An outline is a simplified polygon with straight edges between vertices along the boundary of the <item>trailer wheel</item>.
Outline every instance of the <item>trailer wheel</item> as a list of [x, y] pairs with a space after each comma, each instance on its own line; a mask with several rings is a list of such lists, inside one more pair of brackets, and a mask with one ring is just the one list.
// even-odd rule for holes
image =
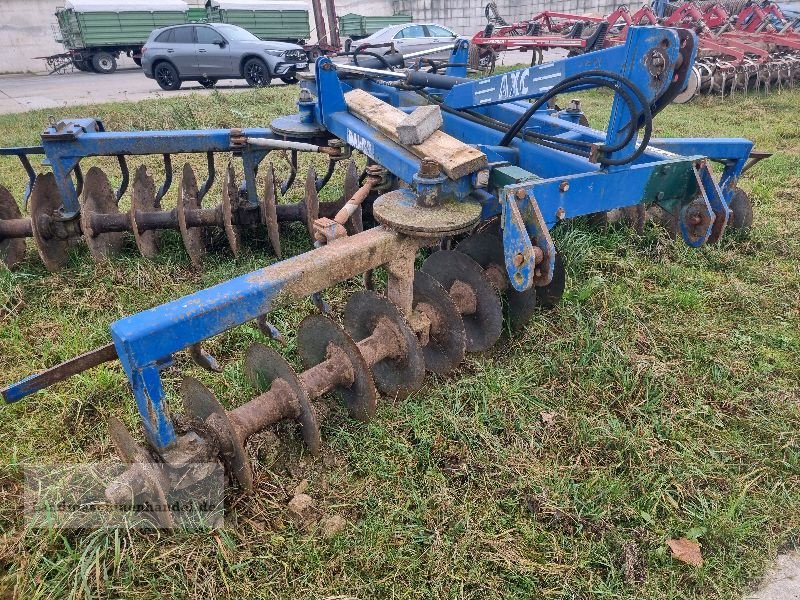
[[137, 66], [141, 67], [142, 65], [142, 61], [141, 57], [137, 57], [135, 56], [131, 58]]
[[113, 55], [107, 52], [100, 52], [91, 56], [91, 61], [92, 67], [97, 73], [104, 74], [110, 74], [116, 71], [117, 67], [116, 60]]
[[180, 79], [177, 71], [169, 62], [161, 62], [157, 63], [154, 69], [154, 76], [159, 86], [164, 90], [170, 91], [179, 89], [182, 83]]

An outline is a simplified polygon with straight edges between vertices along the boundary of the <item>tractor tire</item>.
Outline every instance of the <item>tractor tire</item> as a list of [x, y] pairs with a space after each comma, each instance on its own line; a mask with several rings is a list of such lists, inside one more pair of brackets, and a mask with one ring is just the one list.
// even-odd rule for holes
[[110, 74], [116, 71], [117, 67], [117, 62], [113, 55], [107, 52], [99, 52], [91, 56], [91, 64], [94, 71], [100, 74]]
[[182, 82], [175, 67], [167, 62], [163, 61], [156, 64], [154, 68], [154, 77], [161, 88], [166, 91], [171, 91], [179, 89]]
[[272, 78], [267, 65], [264, 61], [259, 58], [250, 58], [244, 63], [243, 72], [245, 80], [250, 87], [265, 87], [269, 86]]

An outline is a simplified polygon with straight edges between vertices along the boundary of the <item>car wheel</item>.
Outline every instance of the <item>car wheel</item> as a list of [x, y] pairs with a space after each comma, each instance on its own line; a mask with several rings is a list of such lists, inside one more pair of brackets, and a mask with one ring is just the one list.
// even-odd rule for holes
[[252, 87], [265, 87], [269, 85], [271, 81], [271, 77], [268, 67], [264, 61], [258, 58], [251, 58], [245, 62], [243, 71], [244, 73], [244, 77], [248, 85]]
[[197, 81], [203, 87], [207, 89], [213, 88], [217, 83], [218, 81], [217, 79], [209, 78], [204, 78]]
[[288, 85], [296, 84], [298, 81], [297, 77], [291, 76], [287, 76], [283, 77], [280, 77], [281, 81]]
[[179, 89], [181, 85], [181, 81], [175, 68], [170, 63], [164, 62], [159, 62], [154, 69], [154, 76], [159, 86], [164, 90], [170, 91]]
[[93, 55], [91, 61], [92, 67], [97, 73], [104, 74], [110, 74], [116, 71], [117, 67], [117, 62], [113, 55], [107, 52], [100, 52]]

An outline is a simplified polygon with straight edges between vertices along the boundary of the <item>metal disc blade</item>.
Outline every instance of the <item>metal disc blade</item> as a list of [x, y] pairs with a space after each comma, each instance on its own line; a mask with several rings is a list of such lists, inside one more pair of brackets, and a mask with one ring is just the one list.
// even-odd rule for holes
[[38, 176], [34, 185], [29, 202], [32, 224], [33, 236], [40, 256], [47, 269], [51, 272], [55, 272], [61, 269], [66, 263], [68, 259], [68, 241], [50, 236], [46, 229], [42, 228], [42, 224], [52, 218], [57, 218], [62, 202], [58, 188], [56, 184], [55, 177], [52, 173], [46, 173]]
[[270, 162], [266, 170], [264, 195], [260, 204], [262, 222], [266, 227], [268, 238], [273, 249], [275, 256], [280, 259], [282, 255], [277, 214], [276, 188], [274, 172], [274, 165]]
[[139, 231], [138, 219], [145, 214], [160, 211], [160, 207], [156, 201], [156, 190], [153, 178], [148, 174], [146, 166], [140, 165], [135, 172], [131, 195], [131, 209], [130, 216], [131, 226], [138, 250], [147, 258], [152, 259], [156, 257], [160, 235], [158, 230]]
[[401, 336], [405, 350], [405, 355], [398, 358], [388, 358], [380, 361], [372, 366], [373, 378], [378, 389], [385, 395], [404, 397], [418, 389], [423, 383], [425, 371], [424, 357], [416, 335], [411, 328], [400, 310], [387, 298], [371, 291], [361, 291], [351, 296], [345, 308], [343, 318], [345, 329], [356, 342], [360, 341], [372, 335], [380, 318], [388, 318]]
[[306, 445], [311, 453], [317, 455], [320, 449], [321, 439], [320, 429], [315, 410], [312, 406], [305, 388], [292, 367], [282, 356], [270, 348], [262, 344], [253, 344], [248, 350], [245, 360], [245, 372], [252, 385], [262, 392], [267, 391], [275, 380], [280, 379], [289, 386], [300, 408], [300, 413], [297, 417], [297, 421], [300, 425], [303, 438]]
[[223, 221], [223, 226], [229, 245], [234, 257], [238, 256], [240, 248], [240, 236], [238, 227], [234, 222], [234, 209], [238, 201], [238, 188], [235, 182], [235, 171], [232, 162], [229, 162], [223, 182], [222, 193]]
[[191, 166], [187, 162], [183, 167], [179, 191], [177, 210], [178, 222], [184, 245], [193, 266], [200, 268], [205, 249], [205, 241], [202, 229], [198, 227], [192, 227], [187, 224], [187, 212], [193, 210], [199, 210], [201, 207], [196, 176]]
[[[11, 269], [25, 258], [26, 246], [25, 238], [10, 238], [4, 239], [0, 238], [0, 259]], [[9, 191], [0, 185], [0, 221], [19, 219], [23, 218], [17, 202]]]
[[375, 415], [377, 395], [371, 372], [353, 339], [337, 324], [328, 317], [320, 314], [307, 316], [301, 323], [297, 333], [298, 352], [306, 369], [316, 366], [328, 358], [329, 345], [333, 344], [345, 353], [353, 370], [354, 379], [350, 387], [338, 386], [332, 390], [347, 408], [352, 418], [366, 422]]
[[81, 225], [85, 240], [94, 259], [99, 262], [104, 262], [120, 251], [124, 243], [124, 232], [96, 232], [93, 226], [94, 219], [103, 215], [120, 213], [114, 192], [106, 175], [99, 167], [93, 166], [88, 171], [84, 179], [81, 213]]
[[432, 322], [428, 343], [423, 348], [426, 370], [443, 375], [450, 373], [463, 360], [466, 348], [466, 334], [463, 320], [454, 301], [445, 289], [431, 276], [421, 271], [417, 271], [414, 278], [413, 299], [414, 309], [422, 311]]
[[498, 292], [485, 274], [481, 266], [465, 254], [449, 250], [440, 250], [432, 254], [423, 264], [421, 270], [432, 276], [449, 292], [457, 282], [468, 285], [475, 297], [475, 311], [470, 314], [462, 314], [466, 332], [466, 346], [468, 352], [479, 352], [487, 350], [498, 340], [502, 332], [502, 305]]

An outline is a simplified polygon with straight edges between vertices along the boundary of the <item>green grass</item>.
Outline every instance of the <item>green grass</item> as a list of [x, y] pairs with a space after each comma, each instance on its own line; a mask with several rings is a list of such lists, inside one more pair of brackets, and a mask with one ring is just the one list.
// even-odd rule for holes
[[[113, 453], [104, 422], [115, 414], [135, 429], [137, 417], [122, 371], [115, 365], [103, 366], [3, 410], [1, 423], [0, 588], [24, 598], [182, 597], [437, 598], [735, 598], [760, 575], [779, 549], [796, 543], [800, 524], [800, 365], [800, 235], [800, 147], [796, 116], [800, 91], [724, 101], [714, 98], [667, 108], [656, 120], [658, 136], [746, 136], [776, 155], [753, 169], [740, 184], [753, 195], [756, 217], [752, 234], [693, 251], [652, 225], [641, 236], [622, 226], [597, 231], [578, 221], [554, 232], [568, 264], [567, 292], [559, 309], [538, 314], [522, 334], [504, 338], [486, 355], [471, 355], [451, 377], [427, 377], [425, 388], [401, 403], [382, 399], [372, 424], [354, 423], [336, 408], [323, 427], [324, 452], [319, 459], [308, 457], [291, 427], [278, 427], [278, 446], [265, 438], [255, 445], [255, 494], [229, 497], [226, 528], [212, 533], [39, 530], [24, 527], [22, 465], [27, 462], [89, 462]], [[4, 384], [108, 341], [107, 326], [116, 319], [274, 261], [262, 239], [233, 261], [219, 242], [200, 273], [191, 271], [177, 235], [168, 235], [157, 261], [141, 260], [131, 248], [108, 265], [94, 265], [84, 247], [74, 249], [67, 269], [53, 276], [44, 270], [30, 243], [27, 261], [15, 272], [0, 270], [0, 370]], [[112, 130], [267, 125], [271, 117], [293, 111], [294, 91], [279, 89], [74, 108], [57, 116], [100, 116]], [[181, 354], [163, 376], [172, 408], [178, 412], [177, 382], [184, 373], [202, 378], [229, 407], [241, 404], [252, 394], [240, 373], [244, 350], [261, 335], [249, 324], [213, 339], [207, 346], [226, 366], [221, 377], [202, 373]], [[306, 478], [320, 517], [341, 514], [349, 524], [339, 536], [323, 540], [318, 525], [295, 526], [285, 509], [293, 487]], [[44, 111], [0, 117], [4, 145], [35, 143], [48, 115]], [[684, 535], [702, 543], [704, 565], [697, 569], [673, 560], [664, 542]], [[284, 353], [295, 362], [293, 331], [312, 306], [307, 302], [277, 310], [273, 320], [291, 339]], [[16, 163], [1, 160], [0, 178], [19, 197], [25, 182]], [[582, 94], [591, 123], [600, 125], [607, 98], [601, 94]], [[288, 254], [311, 247], [298, 225], [285, 230]], [[337, 312], [357, 285], [348, 282], [327, 294]], [[342, 180], [337, 179], [324, 198], [335, 198]], [[96, 161], [112, 174], [113, 161]], [[202, 176], [202, 160], [192, 159]]]

